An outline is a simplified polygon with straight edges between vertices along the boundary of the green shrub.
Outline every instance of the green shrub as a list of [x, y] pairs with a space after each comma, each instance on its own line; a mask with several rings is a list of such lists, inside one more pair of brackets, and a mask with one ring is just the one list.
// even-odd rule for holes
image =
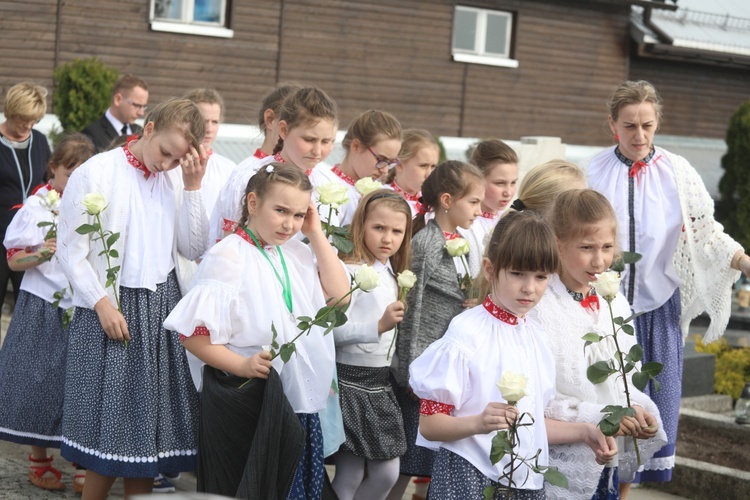
[[90, 123], [101, 117], [110, 105], [112, 88], [119, 77], [119, 71], [105, 66], [97, 57], [85, 59], [76, 59], [57, 68], [54, 73], [56, 85], [53, 97], [53, 111], [57, 116], [64, 131], [81, 131]]
[[709, 344], [703, 344], [701, 336], [695, 335], [695, 345], [696, 351], [716, 355], [715, 376], [714, 388], [717, 393], [729, 395], [735, 400], [739, 397], [746, 383], [750, 381], [750, 348], [746, 347], [735, 348], [729, 345], [723, 338]]
[[721, 198], [717, 206], [717, 218], [725, 227], [726, 232], [746, 248], [750, 247], [750, 99], [740, 106], [730, 120], [726, 140], [728, 151], [722, 158], [722, 167], [725, 171], [719, 183]]

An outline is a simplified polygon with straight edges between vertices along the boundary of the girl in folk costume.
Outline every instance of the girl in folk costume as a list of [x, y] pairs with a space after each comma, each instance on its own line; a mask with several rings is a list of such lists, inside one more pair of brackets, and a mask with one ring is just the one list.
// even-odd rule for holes
[[[605, 415], [600, 410], [609, 405], [627, 406], [622, 380], [612, 376], [600, 384], [592, 384], [587, 377], [587, 367], [599, 361], [608, 361], [616, 356], [616, 345], [611, 337], [586, 347], [582, 336], [592, 331], [603, 336], [612, 335], [611, 318], [606, 301], [599, 298], [590, 283], [611, 266], [617, 247], [617, 222], [611, 205], [600, 193], [587, 189], [565, 191], [558, 196], [548, 216], [557, 240], [560, 257], [559, 273], [551, 276], [547, 292], [531, 314], [543, 327], [556, 363], [556, 393], [545, 412], [546, 417], [565, 421], [598, 424]], [[602, 470], [582, 443], [550, 446], [550, 465], [556, 466], [568, 479], [569, 489], [547, 485], [547, 498], [583, 498], [606, 499], [619, 498], [618, 477], [630, 481], [639, 467], [631, 439], [618, 439], [619, 457]], [[629, 390], [636, 417], [623, 417], [619, 436], [634, 436], [643, 440], [639, 445], [641, 461], [647, 459], [666, 443], [666, 435], [661, 427], [657, 408], [650, 398], [631, 384]], [[614, 317], [628, 318], [631, 314], [629, 305], [622, 294], [618, 294], [612, 304]], [[621, 351], [627, 353], [635, 343], [635, 337], [621, 334], [618, 339]]]
[[555, 200], [560, 193], [570, 189], [583, 189], [587, 188], [585, 173], [576, 165], [563, 160], [552, 160], [534, 167], [526, 173], [518, 189], [517, 198], [511, 205], [511, 209], [517, 211], [532, 210], [541, 215], [546, 216]]
[[[550, 275], [558, 267], [558, 256], [554, 238], [548, 225], [534, 212], [509, 213], [499, 221], [492, 235], [483, 264], [487, 295], [482, 305], [470, 309], [455, 317], [444, 336], [429, 346], [411, 365], [409, 382], [415, 395], [421, 398], [418, 444], [437, 449], [429, 496], [444, 499], [483, 498], [484, 489], [489, 486], [513, 489], [505, 492], [496, 491], [496, 498], [544, 499], [543, 475], [519, 470], [513, 477], [512, 484], [502, 476], [504, 468], [510, 464], [509, 453], [493, 466], [489, 458], [495, 431], [505, 429], [524, 412], [534, 418], [519, 436], [512, 453], [534, 463], [538, 451], [538, 464], [548, 464], [548, 444], [584, 441], [593, 451], [598, 461], [607, 462], [616, 451], [614, 439], [605, 437], [594, 424], [561, 422], [544, 419], [544, 408], [555, 393], [554, 359], [545, 342], [543, 329], [527, 315], [543, 296]], [[515, 407], [505, 401], [496, 384], [506, 372], [519, 374], [527, 379], [525, 394]]]
[[[72, 299], [77, 311], [70, 325], [62, 430], [62, 456], [87, 468], [84, 499], [105, 497], [116, 477], [125, 477], [125, 495], [149, 493], [158, 470], [187, 471], [194, 468], [197, 445], [197, 394], [193, 385], [185, 383], [189, 376], [187, 361], [176, 333], [163, 329], [163, 320], [181, 298], [174, 269], [177, 251], [192, 261], [205, 252], [207, 223], [199, 189], [208, 157], [201, 143], [204, 133], [204, 119], [198, 107], [188, 100], [167, 99], [151, 113], [140, 138], [128, 142], [126, 146], [97, 155], [76, 170], [68, 184], [61, 204], [57, 254], [62, 267], [75, 292]], [[105, 256], [104, 238], [97, 232], [76, 232], [82, 227], [87, 228], [101, 220], [101, 230], [119, 234], [119, 239], [106, 238], [114, 251]], [[181, 205], [178, 212], [175, 186], [184, 186]], [[178, 182], [169, 171], [182, 164], [182, 179]], [[120, 268], [113, 280], [106, 282], [113, 268]]]
[[470, 161], [480, 169], [484, 175], [485, 181], [485, 196], [482, 202], [482, 214], [474, 222], [468, 230], [458, 230], [469, 242], [470, 248], [477, 250], [471, 253], [467, 264], [473, 279], [479, 275], [485, 247], [492, 231], [503, 211], [507, 209], [515, 195], [518, 176], [518, 157], [512, 148], [498, 139], [481, 140], [475, 147], [472, 152]]
[[422, 205], [434, 216], [425, 224], [425, 214], [421, 213], [414, 221], [412, 244], [412, 258], [411, 269], [417, 276], [416, 284], [407, 297], [407, 310], [396, 341], [396, 354], [394, 358], [395, 380], [394, 388], [402, 411], [407, 442], [407, 452], [401, 459], [400, 469], [402, 476], [388, 498], [400, 498], [408, 483], [410, 476], [427, 477], [431, 475], [434, 452], [415, 445], [417, 434], [419, 410], [419, 400], [413, 395], [408, 383], [409, 366], [428, 346], [443, 335], [453, 317], [464, 309], [466, 299], [460, 287], [454, 258], [449, 255], [446, 249], [446, 241], [458, 238], [457, 227], [468, 228], [476, 217], [481, 214], [481, 202], [484, 195], [484, 179], [481, 173], [475, 166], [457, 161], [449, 161], [439, 164], [422, 185]]
[[385, 186], [402, 194], [409, 204], [414, 218], [418, 215], [417, 205], [421, 192], [421, 187], [427, 177], [435, 168], [439, 160], [440, 150], [434, 136], [426, 130], [420, 129], [408, 129], [403, 131], [401, 149], [398, 154], [398, 164], [388, 172], [384, 179]]
[[[167, 319], [165, 326], [182, 333], [185, 348], [206, 363], [203, 374], [198, 490], [231, 496], [248, 494], [264, 498], [286, 498], [320, 498], [325, 474], [323, 462], [323, 441], [318, 412], [325, 408], [334, 373], [335, 359], [333, 335], [324, 336], [319, 326], [296, 341], [296, 352], [285, 364], [280, 357], [273, 359], [266, 347], [276, 341], [280, 345], [290, 341], [299, 333], [294, 316], [314, 316], [330, 297], [335, 300], [349, 292], [349, 283], [345, 270], [323, 233], [316, 209], [310, 202], [312, 186], [303, 171], [290, 165], [273, 163], [260, 169], [249, 181], [240, 227], [208, 251], [200, 266], [193, 287]], [[290, 447], [283, 444], [268, 445], [270, 438], [283, 440], [285, 434], [301, 427], [306, 431]], [[272, 476], [279, 479], [266, 489], [256, 491], [246, 481], [250, 477]], [[282, 401], [278, 414], [261, 424], [269, 397], [275, 405]], [[256, 467], [265, 467], [263, 474], [243, 474], [246, 463]], [[310, 242], [309, 246], [292, 238], [300, 229]], [[281, 419], [284, 415], [293, 417], [291, 422]], [[248, 377], [254, 380], [241, 388]]]
[[331, 167], [323, 166], [315, 169], [311, 175], [311, 181], [315, 187], [331, 182], [339, 182], [348, 188], [348, 202], [338, 208], [338, 221], [336, 225], [343, 226], [349, 224], [362, 196], [355, 184], [361, 179], [378, 179], [398, 163], [397, 155], [401, 147], [402, 126], [392, 114], [375, 110], [367, 110], [352, 121], [342, 142], [342, 146], [346, 153], [342, 162]]
[[272, 155], [262, 158], [250, 157], [239, 164], [220, 192], [210, 219], [210, 246], [225, 235], [230, 234], [236, 229], [241, 213], [244, 191], [250, 178], [260, 168], [274, 161], [292, 164], [310, 175], [314, 168], [329, 155], [334, 146], [338, 115], [338, 106], [324, 91], [316, 87], [304, 87], [290, 94], [284, 99], [278, 114], [278, 140]]
[[399, 477], [399, 458], [406, 450], [402, 417], [389, 380], [391, 347], [397, 324], [403, 319], [405, 306], [399, 299], [399, 289], [396, 276], [406, 270], [410, 257], [411, 211], [404, 198], [390, 190], [380, 189], [365, 196], [355, 212], [351, 227], [354, 250], [344, 258], [352, 278], [364, 264], [374, 267], [379, 277], [379, 286], [368, 294], [359, 290], [353, 294], [347, 311], [348, 323], [334, 329], [341, 404], [346, 436], [346, 441], [334, 457], [336, 468], [333, 488], [340, 499], [384, 499]]
[[664, 370], [656, 377], [662, 388], [657, 393], [649, 385], [646, 390], [658, 407], [670, 442], [649, 461], [636, 479], [642, 481], [670, 481], [673, 465], [681, 390], [683, 345], [690, 321], [704, 310], [712, 321], [703, 339], [707, 342], [715, 341], [723, 332], [731, 312], [731, 288], [741, 272], [750, 274], [750, 259], [739, 244], [723, 232], [723, 227], [714, 220], [714, 204], [696, 170], [683, 158], [653, 145], [653, 138], [661, 120], [661, 100], [653, 86], [645, 81], [627, 81], [617, 88], [609, 103], [609, 124], [617, 144], [594, 157], [588, 165], [588, 181], [590, 186], [604, 195], [613, 204], [620, 229], [619, 244], [623, 250], [638, 252], [644, 256], [639, 262], [629, 265], [622, 277], [623, 291], [635, 312], [647, 312], [634, 320], [638, 340], [644, 351], [643, 362], [656, 361], [664, 364]]
[[278, 124], [280, 120], [280, 114], [284, 100], [290, 95], [302, 88], [301, 86], [295, 83], [286, 83], [282, 82], [272, 89], [263, 97], [258, 113], [258, 126], [260, 131], [264, 137], [261, 147], [257, 149], [252, 156], [256, 158], [261, 159], [274, 154], [274, 150], [278, 142]]
[[[72, 306], [71, 288], [55, 256], [57, 213], [61, 197], [72, 171], [95, 154], [95, 149], [89, 138], [79, 132], [62, 135], [49, 164], [50, 180], [27, 199], [10, 224], [4, 241], [11, 270], [25, 271], [18, 300], [0, 354], [0, 439], [31, 446], [29, 479], [35, 486], [50, 490], [65, 490], [60, 473], [52, 465], [52, 456], [47, 455], [47, 447], [59, 448], [61, 443], [61, 430], [68, 330], [62, 326], [66, 309]], [[82, 491], [84, 474], [76, 474], [72, 487], [78, 492]], [[61, 292], [64, 297], [58, 301]]]

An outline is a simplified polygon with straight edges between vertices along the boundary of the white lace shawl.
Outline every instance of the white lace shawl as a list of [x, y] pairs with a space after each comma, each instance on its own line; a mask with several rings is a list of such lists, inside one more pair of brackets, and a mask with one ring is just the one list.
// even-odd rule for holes
[[[545, 410], [545, 416], [556, 420], [597, 424], [604, 417], [600, 410], [608, 404], [620, 404], [625, 406], [624, 387], [620, 379], [611, 376], [604, 384], [617, 384], [611, 390], [622, 396], [620, 401], [602, 401], [601, 388], [587, 380], [586, 370], [593, 362], [614, 358], [615, 345], [610, 339], [591, 345], [584, 350], [583, 335], [590, 332], [606, 335], [613, 333], [606, 302], [600, 299], [601, 307], [598, 316], [588, 312], [570, 296], [557, 275], [552, 275], [547, 292], [530, 314], [538, 319], [547, 335], [549, 345], [555, 359], [556, 371], [556, 394]], [[550, 464], [559, 468], [569, 481], [569, 490], [545, 485], [547, 498], [592, 498], [603, 467], [596, 463], [594, 454], [585, 443], [550, 445]], [[631, 401], [639, 405], [658, 419], [659, 431], [654, 438], [638, 441], [642, 464], [662, 447], [667, 441], [657, 407], [648, 396], [637, 389], [630, 382]], [[627, 482], [633, 478], [637, 469], [637, 462], [631, 438], [617, 439], [620, 450], [618, 458], [620, 480]], [[618, 294], [613, 304], [614, 315], [626, 318], [630, 315], [630, 307], [622, 294]], [[627, 353], [635, 341], [635, 337], [620, 333], [617, 338], [622, 351]]]
[[714, 219], [714, 203], [697, 171], [682, 157], [663, 150], [674, 167], [685, 230], [678, 241], [673, 262], [674, 267], [683, 283], [680, 287], [682, 313], [680, 321], [684, 339], [687, 335], [690, 322], [705, 310], [710, 319], [710, 324], [703, 340], [710, 343], [723, 335], [731, 313], [731, 286], [739, 279], [740, 272], [729, 267], [735, 253], [743, 247], [724, 232], [723, 226]]

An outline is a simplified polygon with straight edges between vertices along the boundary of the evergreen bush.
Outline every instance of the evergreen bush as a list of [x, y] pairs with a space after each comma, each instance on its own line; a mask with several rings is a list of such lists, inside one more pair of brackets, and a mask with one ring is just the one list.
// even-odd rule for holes
[[119, 72], [115, 69], [108, 67], [95, 57], [86, 59], [76, 59], [57, 68], [54, 73], [56, 85], [53, 97], [53, 111], [57, 116], [64, 131], [81, 131], [90, 123], [102, 116], [109, 107], [111, 100], [111, 93], [115, 83], [119, 77]]
[[717, 207], [717, 218], [724, 226], [727, 233], [746, 248], [750, 247], [750, 99], [740, 106], [730, 120], [726, 140], [728, 151], [722, 158], [722, 167], [725, 171], [719, 183], [719, 188], [721, 197]]

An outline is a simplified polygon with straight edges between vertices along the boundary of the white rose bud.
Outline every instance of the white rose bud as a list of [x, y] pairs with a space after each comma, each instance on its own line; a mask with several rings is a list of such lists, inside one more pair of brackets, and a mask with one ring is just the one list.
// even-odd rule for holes
[[370, 266], [362, 265], [355, 276], [355, 282], [364, 292], [369, 292], [376, 288], [379, 284], [379, 277], [376, 271]]
[[348, 194], [348, 188], [339, 182], [336, 181], [332, 181], [315, 188], [315, 189], [319, 196], [320, 203], [324, 205], [329, 205], [335, 209], [349, 201]]
[[355, 183], [355, 187], [362, 196], [365, 196], [371, 192], [382, 188], [382, 184], [380, 182], [376, 181], [369, 177], [366, 177], [359, 180]]
[[106, 207], [107, 203], [105, 198], [102, 194], [98, 193], [90, 193], [85, 195], [82, 202], [84, 206], [87, 213], [92, 216], [100, 214]]
[[597, 280], [588, 284], [593, 286], [598, 294], [606, 300], [610, 301], [614, 299], [618, 292], [620, 287], [620, 283], [622, 279], [619, 273], [615, 271], [607, 271], [600, 274], [595, 274]]
[[526, 395], [527, 377], [516, 372], [503, 372], [500, 380], [496, 384], [501, 393], [502, 396], [509, 404], [514, 405]]
[[456, 238], [451, 240], [447, 241], [445, 247], [448, 253], [452, 257], [459, 257], [467, 254], [470, 248], [469, 243], [466, 239], [462, 238]]
[[417, 276], [413, 272], [409, 270], [405, 270], [399, 274], [397, 278], [397, 283], [399, 288], [408, 290], [412, 288], [415, 284], [417, 280]]
[[50, 210], [54, 210], [58, 207], [60, 199], [58, 192], [53, 189], [46, 194], [45, 198], [45, 202], [47, 206]]

